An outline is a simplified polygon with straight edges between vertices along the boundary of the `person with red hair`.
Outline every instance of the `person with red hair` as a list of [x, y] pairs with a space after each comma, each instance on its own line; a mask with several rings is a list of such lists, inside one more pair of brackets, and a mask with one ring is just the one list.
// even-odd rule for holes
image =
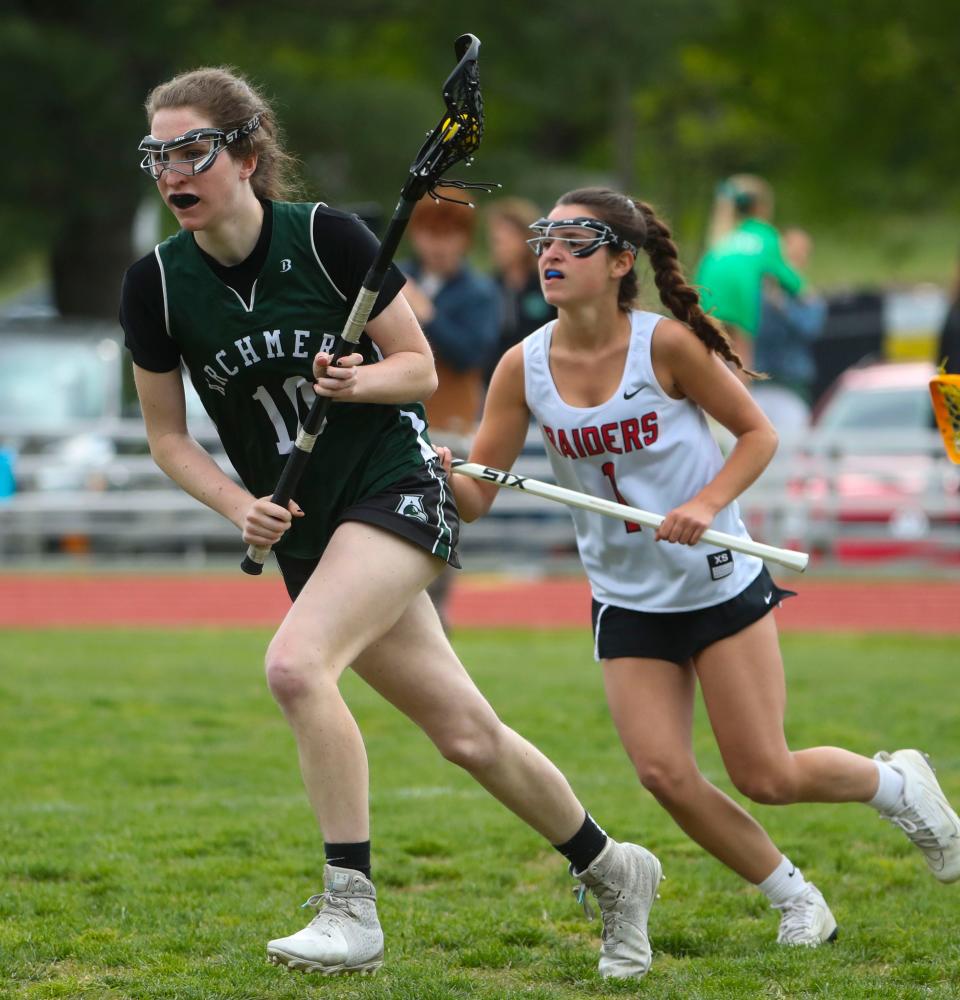
[[[476, 214], [457, 189], [439, 187], [438, 198], [417, 202], [406, 230], [415, 255], [402, 266], [408, 280], [402, 291], [422, 328], [433, 351], [438, 383], [436, 393], [424, 404], [433, 439], [442, 442], [461, 458], [467, 456], [482, 406], [486, 373], [495, 353], [499, 326], [499, 303], [497, 289], [491, 280], [474, 269], [467, 260], [476, 229]], [[428, 590], [446, 630], [450, 631], [446, 611], [453, 579], [453, 571], [445, 569]]]

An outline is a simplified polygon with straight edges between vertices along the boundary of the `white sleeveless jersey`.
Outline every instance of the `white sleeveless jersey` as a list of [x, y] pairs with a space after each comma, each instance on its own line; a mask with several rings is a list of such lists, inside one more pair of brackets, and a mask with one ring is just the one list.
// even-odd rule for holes
[[[523, 342], [526, 403], [543, 432], [545, 446], [558, 484], [590, 495], [615, 500], [662, 515], [692, 498], [715, 476], [724, 462], [701, 409], [689, 400], [673, 400], [662, 389], [654, 376], [651, 359], [652, 334], [661, 315], [634, 310], [631, 314], [631, 338], [622, 381], [609, 400], [596, 407], [573, 407], [561, 400], [547, 362], [555, 320], [529, 335]], [[762, 560], [701, 543], [694, 546], [654, 541], [655, 530], [594, 513], [571, 508], [580, 556], [597, 602], [641, 611], [660, 612], [686, 611], [716, 605], [741, 593], [761, 573]], [[749, 538], [735, 501], [718, 513], [710, 527], [739, 537]]]

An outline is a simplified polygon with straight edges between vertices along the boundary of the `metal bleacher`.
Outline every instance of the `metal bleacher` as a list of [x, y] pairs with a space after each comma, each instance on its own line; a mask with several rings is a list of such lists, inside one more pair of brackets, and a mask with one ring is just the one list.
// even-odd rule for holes
[[[217, 559], [237, 557], [243, 547], [234, 526], [183, 492], [152, 463], [140, 420], [119, 420], [87, 430], [109, 443], [108, 458], [78, 472], [73, 481], [57, 480], [62, 455], [44, 450], [56, 442], [34, 439], [15, 465], [17, 492], [0, 500], [0, 564], [31, 563], [58, 553], [82, 552], [106, 559], [173, 559], [201, 565]], [[935, 430], [919, 447], [929, 457], [913, 495], [902, 501], [892, 517], [883, 494], [858, 498], [856, 516], [850, 516], [851, 499], [835, 486], [849, 472], [849, 463], [876, 445], [875, 436], [844, 435], [843, 440], [812, 434], [800, 442], [783, 442], [775, 460], [740, 500], [742, 515], [754, 538], [771, 544], [810, 551], [828, 560], [850, 546], [865, 546], [881, 553], [888, 544], [907, 548], [926, 563], [960, 563], [960, 471], [947, 461]], [[572, 523], [564, 506], [504, 488], [487, 517], [462, 527], [461, 550], [467, 568], [539, 572], [571, 568], [577, 564]], [[553, 482], [551, 470], [539, 432], [532, 426], [514, 470], [528, 477]], [[883, 437], [884, 456], [890, 470], [901, 461], [915, 461], [919, 443], [914, 432], [901, 440], [888, 434]], [[191, 428], [226, 471], [233, 472], [210, 425]]]
[[[6, 563], [36, 559], [61, 551], [82, 551], [104, 556], [159, 557], [182, 556], [195, 563], [238, 552], [243, 547], [233, 525], [182, 491], [152, 462], [140, 420], [116, 420], [80, 431], [108, 444], [109, 457], [84, 465], [81, 461], [70, 476], [57, 474], [64, 457], [55, 450], [57, 439], [34, 435], [28, 452], [18, 457], [15, 468], [17, 492], [0, 500], [0, 559]], [[463, 527], [461, 551], [480, 565], [492, 565], [509, 558], [521, 561], [571, 557], [575, 552], [572, 524], [564, 507], [503, 490], [490, 516]], [[534, 478], [550, 480], [550, 467], [538, 435], [532, 428], [518, 465]], [[234, 474], [211, 425], [191, 425], [191, 430], [227, 473]]]

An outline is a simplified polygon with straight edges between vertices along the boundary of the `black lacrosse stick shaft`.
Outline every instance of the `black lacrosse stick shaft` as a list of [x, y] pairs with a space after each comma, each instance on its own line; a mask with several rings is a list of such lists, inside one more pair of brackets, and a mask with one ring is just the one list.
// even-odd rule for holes
[[[443, 94], [448, 113], [427, 137], [411, 166], [396, 209], [343, 330], [334, 345], [330, 365], [335, 365], [357, 345], [416, 203], [426, 193], [433, 190], [445, 170], [454, 163], [468, 158], [479, 144], [482, 133], [482, 107], [477, 70], [477, 59], [480, 43], [474, 35], [465, 34], [456, 40], [455, 49], [458, 65], [444, 83]], [[299, 484], [332, 399], [318, 396], [313, 402], [279, 478], [271, 502], [286, 508]], [[250, 546], [241, 565], [242, 570], [251, 575], [260, 575], [269, 548]], [[460, 185], [488, 189], [490, 185]]]
[[[376, 300], [416, 202], [405, 197], [401, 197], [376, 256], [364, 279], [358, 303], [368, 302], [366, 308], [355, 309], [352, 315], [354, 323], [338, 335], [331, 352], [330, 366], [335, 366], [341, 358], [353, 352], [358, 340], [348, 339], [353, 329], [362, 329]], [[311, 456], [313, 444], [321, 429], [332, 398], [316, 396], [303, 423], [302, 428], [284, 466], [271, 499], [273, 503], [285, 508], [293, 497]], [[260, 575], [264, 561], [256, 559], [254, 547], [250, 547], [241, 564], [241, 569], [249, 575]]]

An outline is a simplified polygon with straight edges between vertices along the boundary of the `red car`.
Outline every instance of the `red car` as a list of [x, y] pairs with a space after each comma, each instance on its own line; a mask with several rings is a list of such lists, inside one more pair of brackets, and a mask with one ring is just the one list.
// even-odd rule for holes
[[816, 409], [809, 436], [793, 458], [798, 464], [788, 486], [804, 537], [799, 540], [814, 550], [841, 560], [912, 559], [953, 563], [960, 562], [960, 470], [947, 460], [934, 420], [928, 385], [936, 367], [929, 362], [871, 364], [846, 370], [836, 381]]

